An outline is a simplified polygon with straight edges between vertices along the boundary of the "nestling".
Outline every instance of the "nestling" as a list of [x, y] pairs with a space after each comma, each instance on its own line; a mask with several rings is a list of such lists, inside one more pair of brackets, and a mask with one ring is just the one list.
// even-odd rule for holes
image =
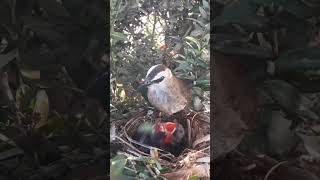
[[157, 147], [170, 152], [175, 155], [178, 155], [182, 149], [184, 143], [183, 140], [185, 133], [183, 126], [181, 124], [173, 122], [169, 122], [163, 123], [160, 122], [153, 124], [149, 122], [145, 122], [139, 126], [136, 136], [134, 139], [136, 139], [141, 143], [155, 147]]
[[190, 88], [185, 81], [181, 80], [174, 76], [170, 69], [165, 66], [161, 64], [153, 66], [149, 69], [145, 78], [144, 82], [138, 89], [147, 101], [154, 107], [158, 110], [170, 116], [186, 108], [190, 101], [191, 97], [191, 92]]

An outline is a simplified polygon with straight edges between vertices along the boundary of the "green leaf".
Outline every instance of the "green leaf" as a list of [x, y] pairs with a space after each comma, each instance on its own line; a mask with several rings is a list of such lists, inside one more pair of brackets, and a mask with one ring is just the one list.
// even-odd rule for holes
[[184, 38], [196, 44], [198, 48], [199, 51], [201, 48], [200, 42], [196, 39], [194, 37], [188, 36]]
[[185, 62], [184, 62], [180, 64], [179, 65], [175, 70], [175, 71], [182, 70], [186, 72], [191, 71], [192, 71], [192, 68], [189, 63]]
[[263, 87], [270, 96], [282, 107], [288, 112], [292, 113], [297, 111], [298, 109], [298, 104], [300, 100], [300, 96], [299, 91], [298, 89], [287, 82], [282, 80], [267, 80], [269, 81], [265, 81]]
[[159, 171], [161, 171], [163, 169], [160, 163], [159, 162], [159, 161], [154, 162], [156, 163], [156, 166]]
[[200, 6], [199, 5], [199, 10], [201, 14], [201, 15], [203, 18], [207, 18], [207, 14], [205, 10]]
[[115, 176], [122, 175], [122, 172], [127, 162], [127, 156], [123, 155], [118, 155], [111, 159], [110, 174], [110, 176]]
[[18, 51], [19, 50], [15, 49], [6, 54], [1, 54], [0, 57], [0, 69], [11, 61], [15, 59], [17, 56], [18, 58]]
[[195, 61], [196, 65], [197, 65], [203, 68], [208, 69], [209, 65], [208, 67], [208, 64], [201, 59], [199, 58], [198, 57]]
[[210, 10], [210, 6], [208, 2], [209, 1], [203, 0], [202, 0], [203, 8], [209, 11]]
[[194, 86], [193, 88], [192, 86], [192, 92], [193, 94], [198, 96], [201, 97], [202, 97], [204, 93], [202, 89], [199, 87]]
[[200, 77], [195, 81], [195, 85], [205, 86], [209, 86], [210, 84], [209, 76], [207, 75], [205, 75]]
[[115, 41], [123, 41], [127, 40], [127, 35], [123, 33], [117, 32], [112, 32], [111, 34], [111, 38]]
[[219, 16], [215, 19], [214, 23], [219, 26], [223, 26], [227, 24], [236, 24], [243, 25], [254, 28], [255, 29], [259, 29], [263, 27], [266, 23], [267, 21], [265, 17], [257, 16], [256, 12], [257, 6], [250, 1], [252, 0], [241, 0], [230, 4], [226, 6], [220, 16]]
[[318, 48], [305, 48], [301, 49], [295, 49], [283, 54], [277, 59], [275, 61], [276, 73], [280, 75], [282, 76], [280, 77], [290, 77], [291, 79], [300, 80], [320, 79], [320, 73], [319, 75], [320, 67], [320, 49]]
[[200, 180], [200, 178], [196, 176], [191, 176], [191, 178], [190, 176], [188, 180]]

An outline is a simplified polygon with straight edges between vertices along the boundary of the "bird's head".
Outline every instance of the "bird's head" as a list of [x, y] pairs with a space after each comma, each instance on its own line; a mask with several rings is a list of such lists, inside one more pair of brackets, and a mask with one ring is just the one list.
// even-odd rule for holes
[[173, 75], [170, 69], [165, 66], [161, 64], [159, 64], [151, 67], [148, 71], [143, 84], [141, 85], [147, 87], [155, 85], [155, 86], [160, 85], [166, 84], [166, 83], [170, 82], [171, 78], [173, 78]]
[[177, 144], [181, 142], [185, 134], [185, 132], [183, 126], [179, 123], [170, 122], [166, 122], [164, 123], [159, 123], [155, 125], [155, 133], [158, 134], [163, 134], [161, 141], [161, 144], [165, 145], [172, 144]]

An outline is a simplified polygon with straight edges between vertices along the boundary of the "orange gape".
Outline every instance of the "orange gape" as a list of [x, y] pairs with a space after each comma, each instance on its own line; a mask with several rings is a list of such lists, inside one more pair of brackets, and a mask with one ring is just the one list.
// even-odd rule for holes
[[174, 136], [173, 135], [176, 129], [176, 125], [177, 127], [176, 123], [168, 122], [166, 123], [162, 123], [163, 129], [165, 133], [164, 144], [171, 144], [173, 140]]

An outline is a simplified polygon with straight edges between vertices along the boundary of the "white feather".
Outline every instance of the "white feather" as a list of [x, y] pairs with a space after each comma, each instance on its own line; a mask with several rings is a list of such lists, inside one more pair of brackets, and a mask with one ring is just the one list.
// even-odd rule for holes
[[147, 72], [146, 78], [152, 70], [156, 67], [160, 65], [158, 64], [159, 65], [155, 65], [150, 68]]

